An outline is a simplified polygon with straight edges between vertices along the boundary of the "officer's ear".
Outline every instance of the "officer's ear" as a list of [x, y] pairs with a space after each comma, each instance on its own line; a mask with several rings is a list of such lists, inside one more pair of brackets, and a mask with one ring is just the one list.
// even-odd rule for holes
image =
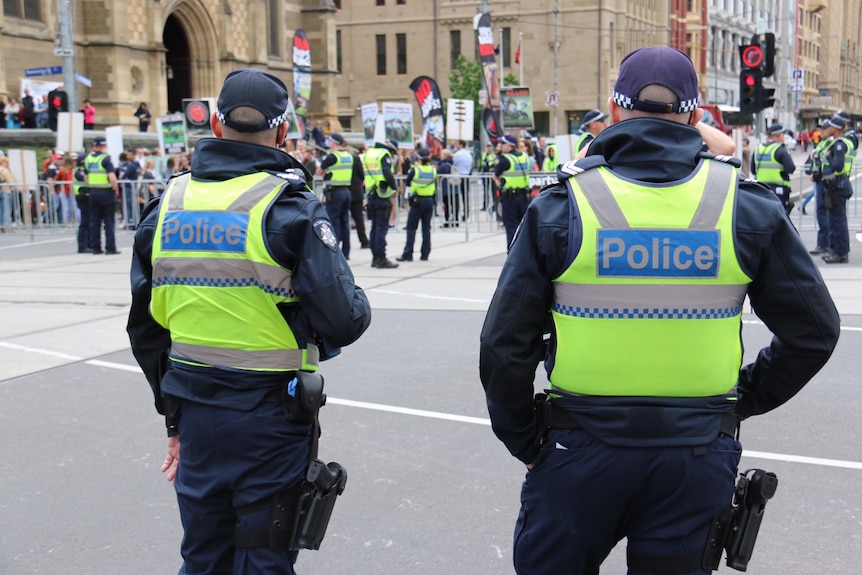
[[702, 118], [704, 113], [703, 109], [698, 107], [693, 112], [690, 117], [689, 125], [695, 126], [699, 123]]
[[614, 101], [612, 97], [609, 97], [607, 101], [607, 105], [609, 112], [609, 116], [612, 124], [616, 124], [620, 122], [619, 113], [619, 107]]
[[278, 126], [277, 130], [276, 145], [277, 148], [282, 146], [285, 140], [287, 132], [288, 127], [288, 123], [284, 122]]
[[212, 113], [210, 121], [210, 125], [213, 133], [216, 138], [222, 138], [223, 136], [222, 129], [222, 125], [215, 113]]

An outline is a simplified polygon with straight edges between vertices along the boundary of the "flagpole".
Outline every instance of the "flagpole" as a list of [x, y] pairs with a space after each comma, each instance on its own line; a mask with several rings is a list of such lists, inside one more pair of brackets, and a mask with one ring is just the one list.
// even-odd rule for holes
[[523, 61], [524, 57], [523, 50], [523, 32], [519, 32], [519, 47], [518, 51], [519, 55], [519, 64], [520, 82], [520, 86], [524, 87], [523, 66]]

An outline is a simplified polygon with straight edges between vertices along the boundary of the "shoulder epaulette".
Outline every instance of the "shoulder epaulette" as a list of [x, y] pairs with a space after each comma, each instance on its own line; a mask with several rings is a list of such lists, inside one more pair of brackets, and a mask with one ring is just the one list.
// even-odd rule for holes
[[307, 182], [303, 170], [297, 169], [289, 169], [284, 171], [266, 171], [270, 175], [285, 181], [287, 185], [285, 185], [282, 191], [290, 193], [313, 193]]
[[573, 160], [557, 166], [557, 176], [559, 181], [562, 182], [571, 177], [575, 176], [588, 170], [602, 166], [607, 165], [603, 156], [595, 155]]
[[715, 160], [731, 165], [737, 168], [741, 168], [741, 159], [734, 156], [729, 156], [725, 155], [715, 154], [708, 152], [703, 151], [698, 153], [698, 158], [706, 159]]

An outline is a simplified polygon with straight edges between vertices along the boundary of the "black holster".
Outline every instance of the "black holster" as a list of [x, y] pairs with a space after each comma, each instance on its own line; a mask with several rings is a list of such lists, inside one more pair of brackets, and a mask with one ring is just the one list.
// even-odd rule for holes
[[323, 377], [316, 373], [300, 371], [286, 386], [283, 396], [284, 415], [292, 422], [312, 424], [309, 464], [305, 479], [300, 485], [258, 503], [237, 509], [238, 516], [270, 508], [270, 529], [256, 530], [234, 530], [234, 543], [236, 547], [268, 547], [281, 550], [318, 549], [324, 537], [337, 497], [343, 493], [347, 479], [347, 471], [337, 462], [324, 463], [317, 458], [320, 428], [318, 418], [319, 409], [326, 403]]
[[721, 558], [722, 552], [726, 551], [727, 556], [726, 565], [736, 570], [745, 571], [750, 560], [765, 510], [766, 502], [773, 497], [778, 485], [777, 476], [773, 473], [758, 469], [750, 469], [739, 475], [731, 505], [720, 513], [712, 522], [702, 561], [703, 570], [717, 570]]

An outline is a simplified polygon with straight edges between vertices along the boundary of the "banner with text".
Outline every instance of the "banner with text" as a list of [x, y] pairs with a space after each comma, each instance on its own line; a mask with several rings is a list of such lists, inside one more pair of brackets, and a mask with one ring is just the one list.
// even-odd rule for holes
[[443, 107], [439, 88], [435, 80], [427, 76], [419, 76], [411, 82], [410, 87], [417, 100], [423, 120], [423, 127], [422, 142], [425, 147], [431, 148], [433, 139], [445, 145], [446, 133], [443, 118]]

